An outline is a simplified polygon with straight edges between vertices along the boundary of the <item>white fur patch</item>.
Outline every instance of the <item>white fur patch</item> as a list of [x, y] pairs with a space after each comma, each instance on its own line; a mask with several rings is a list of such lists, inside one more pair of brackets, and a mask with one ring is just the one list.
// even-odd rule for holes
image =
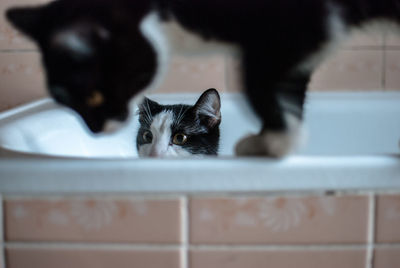
[[89, 56], [93, 53], [93, 49], [91, 47], [84, 38], [81, 37], [78, 33], [73, 30], [66, 30], [56, 34], [53, 38], [53, 43], [57, 46], [61, 47], [79, 55]]
[[282, 132], [266, 131], [258, 135], [253, 135], [243, 138], [236, 146], [236, 154], [240, 156], [266, 156], [280, 158], [289, 154], [305, 143], [305, 132], [300, 120], [288, 113], [285, 116], [287, 126], [287, 130]]
[[145, 90], [151, 90], [159, 86], [165, 76], [168, 67], [169, 61], [169, 50], [168, 43], [162, 28], [162, 24], [161, 20], [159, 16], [156, 12], [152, 11], [149, 14], [145, 16], [140, 25], [140, 29], [142, 33], [145, 37], [151, 44], [156, 52], [157, 62], [157, 70], [152, 82]]
[[340, 42], [342, 42], [348, 35], [349, 30], [346, 25], [342, 17], [342, 13], [341, 8], [337, 5], [331, 2], [327, 2], [327, 7], [329, 14], [327, 19], [326, 28], [327, 33], [329, 37], [328, 41], [316, 52], [310, 56], [299, 65], [295, 69], [299, 71], [306, 72], [310, 72], [314, 70], [322, 61], [334, 52], [337, 48]]
[[152, 142], [148, 144], [144, 144], [139, 147], [138, 153], [140, 157], [169, 157], [190, 156], [191, 154], [185, 150], [180, 146], [172, 144], [171, 139], [172, 134], [171, 131], [171, 126], [174, 121], [174, 116], [172, 112], [162, 112], [154, 117], [152, 123], [150, 127], [153, 137]]

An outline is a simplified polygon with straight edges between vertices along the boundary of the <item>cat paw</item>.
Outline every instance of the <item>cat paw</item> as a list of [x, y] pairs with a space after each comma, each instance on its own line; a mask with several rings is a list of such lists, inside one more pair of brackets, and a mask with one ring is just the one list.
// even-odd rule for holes
[[257, 135], [251, 135], [240, 140], [237, 144], [235, 149], [236, 155], [241, 156], [264, 156], [276, 158], [281, 158], [291, 153], [296, 150], [299, 146], [303, 144], [305, 140], [305, 134], [300, 122], [298, 119], [292, 116], [288, 117], [287, 115], [288, 130], [284, 131], [272, 131], [264, 130], [261, 134]]

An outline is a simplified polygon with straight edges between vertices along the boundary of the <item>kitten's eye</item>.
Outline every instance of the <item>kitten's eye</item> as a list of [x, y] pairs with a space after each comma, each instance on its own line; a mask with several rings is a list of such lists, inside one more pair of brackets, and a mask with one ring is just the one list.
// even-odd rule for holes
[[179, 133], [177, 134], [175, 134], [173, 138], [173, 143], [177, 145], [183, 145], [187, 140], [187, 136], [185, 134]]
[[142, 134], [144, 135], [142, 136], [144, 141], [147, 143], [151, 143], [153, 138], [153, 136], [151, 132], [150, 131], [146, 131]]

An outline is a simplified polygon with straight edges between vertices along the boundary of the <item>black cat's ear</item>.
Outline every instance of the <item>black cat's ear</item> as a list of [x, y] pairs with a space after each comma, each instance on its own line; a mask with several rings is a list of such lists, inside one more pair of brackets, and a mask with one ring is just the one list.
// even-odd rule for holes
[[25, 34], [33, 38], [36, 38], [41, 27], [40, 24], [42, 16], [42, 7], [20, 7], [18, 8], [12, 8], [6, 11], [6, 16], [9, 21], [19, 30]]
[[90, 56], [94, 55], [96, 51], [110, 39], [110, 32], [102, 26], [94, 22], [83, 21], [72, 24], [68, 27], [61, 29], [52, 36], [51, 41], [52, 45], [57, 48], [62, 49], [68, 52], [73, 56], [79, 59], [86, 56]]
[[219, 125], [221, 121], [221, 116], [220, 107], [221, 109], [220, 97], [217, 90], [212, 88], [204, 92], [200, 97], [196, 103], [194, 107], [195, 114], [200, 120], [203, 123], [208, 127], [211, 128], [215, 127]]

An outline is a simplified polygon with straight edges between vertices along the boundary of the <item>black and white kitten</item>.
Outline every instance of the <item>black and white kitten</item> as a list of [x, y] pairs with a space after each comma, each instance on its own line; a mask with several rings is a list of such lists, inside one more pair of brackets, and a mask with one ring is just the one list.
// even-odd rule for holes
[[127, 115], [128, 103], [131, 98], [154, 84], [163, 72], [166, 61], [166, 42], [168, 35], [177, 31], [168, 31], [172, 28], [197, 36], [197, 40], [204, 41], [202, 46], [191, 44], [184, 46], [172, 37], [170, 44], [175, 50], [212, 49], [210, 44], [227, 45], [236, 49], [242, 59], [244, 88], [251, 105], [263, 122], [263, 127], [259, 133], [243, 139], [235, 146], [238, 155], [261, 155], [280, 157], [292, 151], [300, 141], [303, 110], [307, 85], [313, 71], [340, 40], [354, 28], [361, 27], [370, 22], [388, 20], [398, 24], [400, 20], [400, 0], [218, 0], [58, 0], [44, 6], [12, 9], [7, 12], [7, 17], [18, 28], [37, 41], [42, 52], [44, 65], [47, 71], [47, 81], [50, 92], [57, 101], [74, 109], [81, 115], [91, 130], [95, 132], [101, 131], [110, 119], [124, 120]]
[[219, 139], [220, 135], [219, 126], [221, 121], [220, 102], [220, 98], [216, 89], [209, 89], [200, 96], [195, 105], [162, 105], [145, 97], [143, 102], [139, 107], [139, 118], [140, 128], [139, 128], [136, 141], [138, 153], [140, 157], [162, 157], [200, 155], [217, 155], [219, 146]]

